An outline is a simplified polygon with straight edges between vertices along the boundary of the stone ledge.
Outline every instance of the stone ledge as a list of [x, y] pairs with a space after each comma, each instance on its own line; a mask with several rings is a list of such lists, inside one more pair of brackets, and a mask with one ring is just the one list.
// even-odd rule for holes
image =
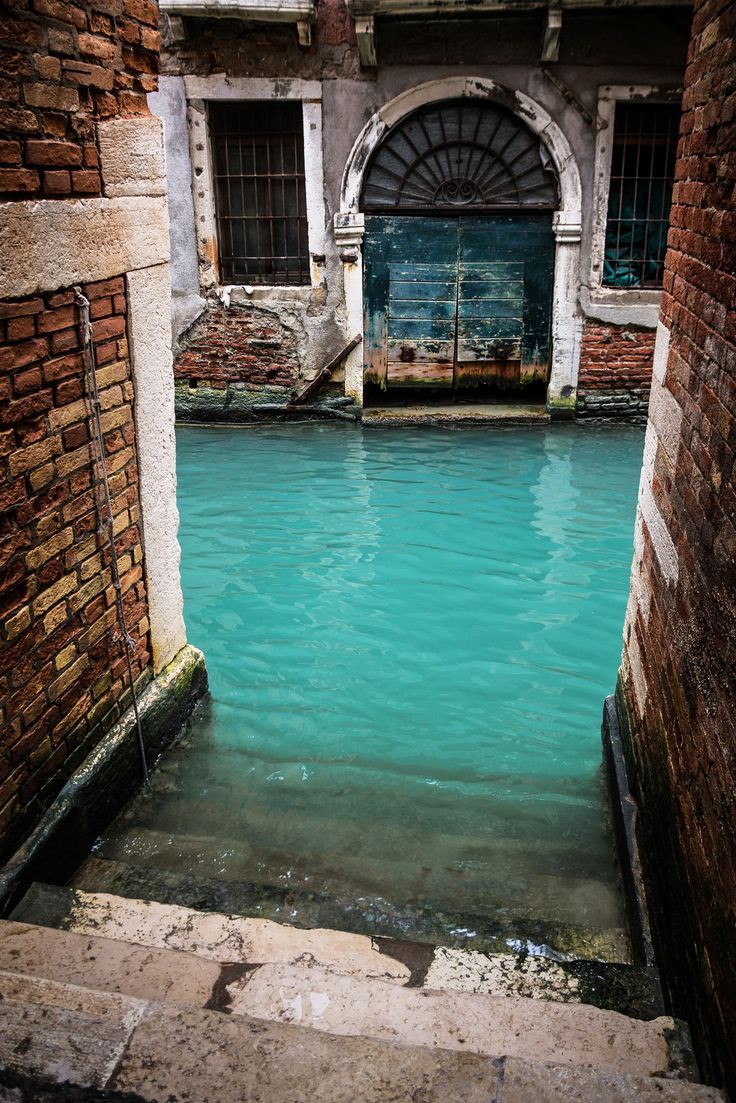
[[163, 195], [81, 199], [61, 203], [57, 200], [21, 201], [0, 203], [0, 299], [14, 298], [107, 279], [128, 272], [168, 262], [170, 249], [167, 199]]

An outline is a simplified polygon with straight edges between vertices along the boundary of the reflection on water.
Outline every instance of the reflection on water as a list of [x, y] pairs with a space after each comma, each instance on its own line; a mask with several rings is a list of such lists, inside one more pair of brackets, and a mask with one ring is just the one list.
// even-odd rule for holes
[[178, 433], [179, 495], [188, 638], [206, 652], [213, 700], [159, 775], [156, 800], [138, 804], [108, 837], [102, 853], [175, 866], [189, 861], [214, 876], [251, 879], [480, 914], [509, 914], [603, 926], [620, 923], [615, 879], [602, 808], [599, 729], [603, 696], [614, 688], [626, 598], [642, 432], [634, 427], [574, 427], [490, 432], [382, 431], [310, 426], [291, 430], [183, 429]]

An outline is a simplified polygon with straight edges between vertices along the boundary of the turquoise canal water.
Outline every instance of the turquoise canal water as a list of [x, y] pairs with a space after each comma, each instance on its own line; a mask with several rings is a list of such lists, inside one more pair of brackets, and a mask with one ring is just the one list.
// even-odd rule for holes
[[620, 653], [643, 434], [639, 427], [580, 426], [494, 431], [362, 431], [339, 425], [250, 430], [183, 428], [177, 434], [183, 580], [188, 638], [206, 653], [213, 701], [159, 770], [157, 799], [142, 802], [107, 843], [108, 855], [206, 873], [471, 915], [502, 915], [614, 928], [621, 923], [611, 843], [605, 827], [599, 732], [603, 698], [613, 690]]

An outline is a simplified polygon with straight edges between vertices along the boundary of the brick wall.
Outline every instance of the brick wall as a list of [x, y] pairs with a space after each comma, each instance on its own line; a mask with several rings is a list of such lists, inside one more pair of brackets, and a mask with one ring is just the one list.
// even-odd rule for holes
[[734, 461], [736, 450], [736, 213], [736, 4], [731, 0], [696, 0], [689, 56], [665, 279], [661, 339], [655, 362], [636, 555], [626, 627], [620, 694], [630, 726], [626, 750], [641, 811], [640, 825], [656, 947], [671, 1007], [690, 1022], [705, 1076], [736, 1091], [736, 668], [736, 499]]
[[[71, 290], [0, 303], [0, 577], [0, 690], [2, 729], [0, 744], [0, 826], [5, 852], [40, 814], [66, 778], [126, 705], [125, 664], [110, 577], [110, 551], [98, 527], [88, 405], [84, 397], [82, 359]], [[93, 328], [116, 539], [128, 630], [134, 641], [133, 674], [140, 675], [149, 665], [148, 625], [138, 513], [138, 480], [132, 407], [133, 395], [125, 333], [126, 302], [122, 277], [85, 287], [92, 306]]]
[[649, 396], [655, 337], [653, 330], [612, 325], [589, 320], [584, 324], [578, 384], [577, 416], [626, 416], [646, 414]]
[[175, 362], [175, 378], [184, 382], [204, 384], [217, 389], [226, 389], [229, 383], [241, 382], [255, 387], [268, 386], [295, 387], [299, 377], [299, 359], [295, 334], [284, 323], [275, 310], [233, 306], [229, 307], [211, 306], [202, 317], [188, 332]]
[[102, 191], [94, 120], [122, 114], [148, 114], [145, 93], [156, 89], [159, 41], [157, 5], [151, 0], [13, 0], [0, 14], [0, 125], [0, 195], [22, 197], [36, 193], [48, 198], [99, 195]]

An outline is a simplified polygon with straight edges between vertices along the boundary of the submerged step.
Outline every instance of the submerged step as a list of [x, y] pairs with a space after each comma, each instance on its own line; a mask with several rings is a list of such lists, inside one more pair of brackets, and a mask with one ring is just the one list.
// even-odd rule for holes
[[467, 427], [473, 425], [517, 425], [529, 423], [548, 424], [551, 417], [543, 405], [483, 404], [446, 406], [416, 405], [400, 407], [368, 408], [363, 411], [363, 425], [370, 428], [424, 425], [430, 427]]
[[228, 985], [229, 1011], [275, 1021], [286, 1022], [340, 1035], [370, 1037], [399, 1044], [471, 1052], [496, 1057], [511, 1055], [648, 1076], [667, 1074], [671, 1068], [668, 1038], [676, 1026], [669, 1016], [646, 1022], [584, 1005], [546, 1002], [515, 996], [493, 996], [402, 987], [355, 976], [340, 976], [314, 966], [267, 964]]
[[627, 933], [620, 928], [602, 929], [516, 917], [513, 913], [490, 918], [480, 914], [446, 912], [416, 905], [403, 905], [375, 896], [345, 896], [305, 891], [281, 884], [275, 885], [252, 880], [232, 880], [171, 870], [152, 861], [150, 866], [90, 857], [71, 881], [75, 888], [192, 907], [270, 919], [307, 928], [326, 928], [461, 948], [470, 947], [490, 952], [505, 952], [511, 947], [552, 947], [557, 955], [584, 960], [630, 963], [631, 954]]
[[[338, 849], [332, 841], [340, 831], [338, 823], [328, 821], [320, 835], [325, 841], [321, 849], [296, 849], [297, 839], [280, 839], [275, 826], [271, 834], [242, 823], [240, 836], [187, 834], [163, 825], [155, 830], [139, 826], [113, 828], [96, 851], [104, 858], [185, 871], [211, 868], [219, 878], [283, 883], [296, 889], [318, 883], [323, 891], [335, 894], [379, 894], [388, 883], [404, 893], [400, 903], [452, 900], [455, 908], [483, 914], [512, 914], [517, 918], [570, 922], [598, 929], [612, 928], [623, 919], [618, 884], [588, 877], [546, 872], [543, 854], [534, 858], [538, 868], [532, 869], [529, 859], [530, 843], [501, 839], [471, 846], [468, 841], [432, 836], [432, 866], [404, 853], [401, 838], [386, 836], [377, 854], [362, 853], [358, 836], [349, 852], [343, 839]], [[172, 825], [192, 822], [186, 806], [175, 806], [166, 817]], [[554, 861], [546, 855], [546, 868], [554, 867]]]

